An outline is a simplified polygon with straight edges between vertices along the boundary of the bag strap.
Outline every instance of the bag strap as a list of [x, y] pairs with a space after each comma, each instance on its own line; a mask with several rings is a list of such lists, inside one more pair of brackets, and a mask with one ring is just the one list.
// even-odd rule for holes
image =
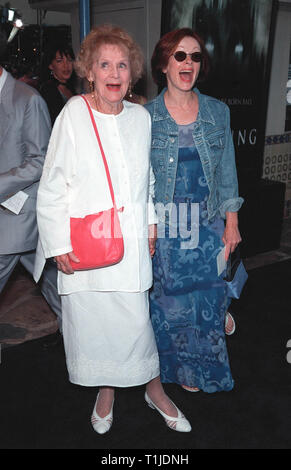
[[88, 109], [93, 126], [97, 139], [100, 149], [105, 169], [108, 182], [111, 196], [114, 208], [115, 206], [116, 208], [114, 193], [112, 183], [108, 166], [104, 151], [102, 145], [101, 141], [97, 127], [91, 108], [86, 98], [82, 95], [80, 95], [84, 100], [88, 108]]

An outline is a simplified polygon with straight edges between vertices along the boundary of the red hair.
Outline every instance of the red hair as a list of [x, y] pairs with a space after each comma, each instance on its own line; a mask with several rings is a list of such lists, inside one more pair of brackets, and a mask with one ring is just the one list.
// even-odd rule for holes
[[163, 73], [163, 69], [167, 67], [169, 60], [179, 43], [186, 37], [192, 37], [199, 43], [203, 57], [199, 75], [199, 81], [205, 79], [209, 71], [210, 65], [209, 55], [205, 46], [204, 42], [200, 36], [190, 28], [182, 28], [170, 32], [166, 34], [160, 39], [155, 48], [151, 61], [153, 79], [158, 86], [166, 86], [167, 83], [165, 74]]
[[94, 27], [82, 42], [80, 51], [75, 62], [75, 69], [78, 75], [82, 78], [87, 78], [88, 74], [92, 68], [94, 60], [96, 60], [96, 55], [101, 46], [106, 45], [115, 45], [121, 48], [124, 47], [127, 51], [128, 49], [131, 72], [131, 80], [133, 85], [142, 77], [144, 61], [143, 55], [141, 49], [138, 45], [128, 33], [120, 27], [108, 24], [105, 24], [100, 26]]

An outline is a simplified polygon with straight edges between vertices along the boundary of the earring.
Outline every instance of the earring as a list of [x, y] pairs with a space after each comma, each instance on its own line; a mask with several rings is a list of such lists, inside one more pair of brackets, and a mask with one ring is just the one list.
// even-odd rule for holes
[[132, 85], [130, 80], [128, 91], [128, 95], [130, 99], [131, 98], [133, 97], [132, 92]]
[[91, 98], [94, 104], [95, 104], [96, 110], [98, 110], [97, 100], [95, 94], [95, 86], [94, 81], [89, 81], [90, 90], [91, 96]]
[[92, 95], [93, 98], [94, 90], [94, 82], [93, 81], [89, 81], [90, 92]]

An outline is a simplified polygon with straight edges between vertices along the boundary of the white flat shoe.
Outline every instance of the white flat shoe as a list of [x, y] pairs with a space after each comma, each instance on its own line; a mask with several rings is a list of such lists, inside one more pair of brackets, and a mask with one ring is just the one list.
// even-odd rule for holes
[[185, 417], [182, 412], [178, 409], [174, 403], [172, 402], [178, 412], [178, 416], [176, 417], [172, 417], [167, 415], [163, 412], [154, 404], [146, 392], [145, 395], [145, 399], [147, 403], [150, 408], [155, 409], [161, 414], [169, 428], [179, 432], [190, 432], [192, 428], [189, 422]]
[[111, 409], [109, 414], [103, 418], [102, 418], [97, 414], [96, 410], [96, 406], [98, 401], [99, 393], [98, 393], [91, 418], [91, 423], [95, 431], [99, 434], [103, 434], [109, 431], [112, 425], [113, 419], [113, 412], [114, 398], [113, 400]]

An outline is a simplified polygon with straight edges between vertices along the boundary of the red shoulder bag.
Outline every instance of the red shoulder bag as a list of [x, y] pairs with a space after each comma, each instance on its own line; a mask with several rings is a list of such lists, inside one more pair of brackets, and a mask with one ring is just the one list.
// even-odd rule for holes
[[101, 142], [96, 123], [89, 104], [85, 97], [82, 96], [88, 108], [101, 153], [106, 173], [113, 205], [111, 209], [94, 214], [87, 215], [83, 218], [70, 218], [71, 242], [74, 254], [78, 257], [80, 263], [70, 262], [74, 270], [87, 270], [105, 267], [116, 264], [121, 261], [124, 255], [124, 243], [118, 213], [124, 209], [118, 210], [116, 206], [113, 188], [107, 162]]

